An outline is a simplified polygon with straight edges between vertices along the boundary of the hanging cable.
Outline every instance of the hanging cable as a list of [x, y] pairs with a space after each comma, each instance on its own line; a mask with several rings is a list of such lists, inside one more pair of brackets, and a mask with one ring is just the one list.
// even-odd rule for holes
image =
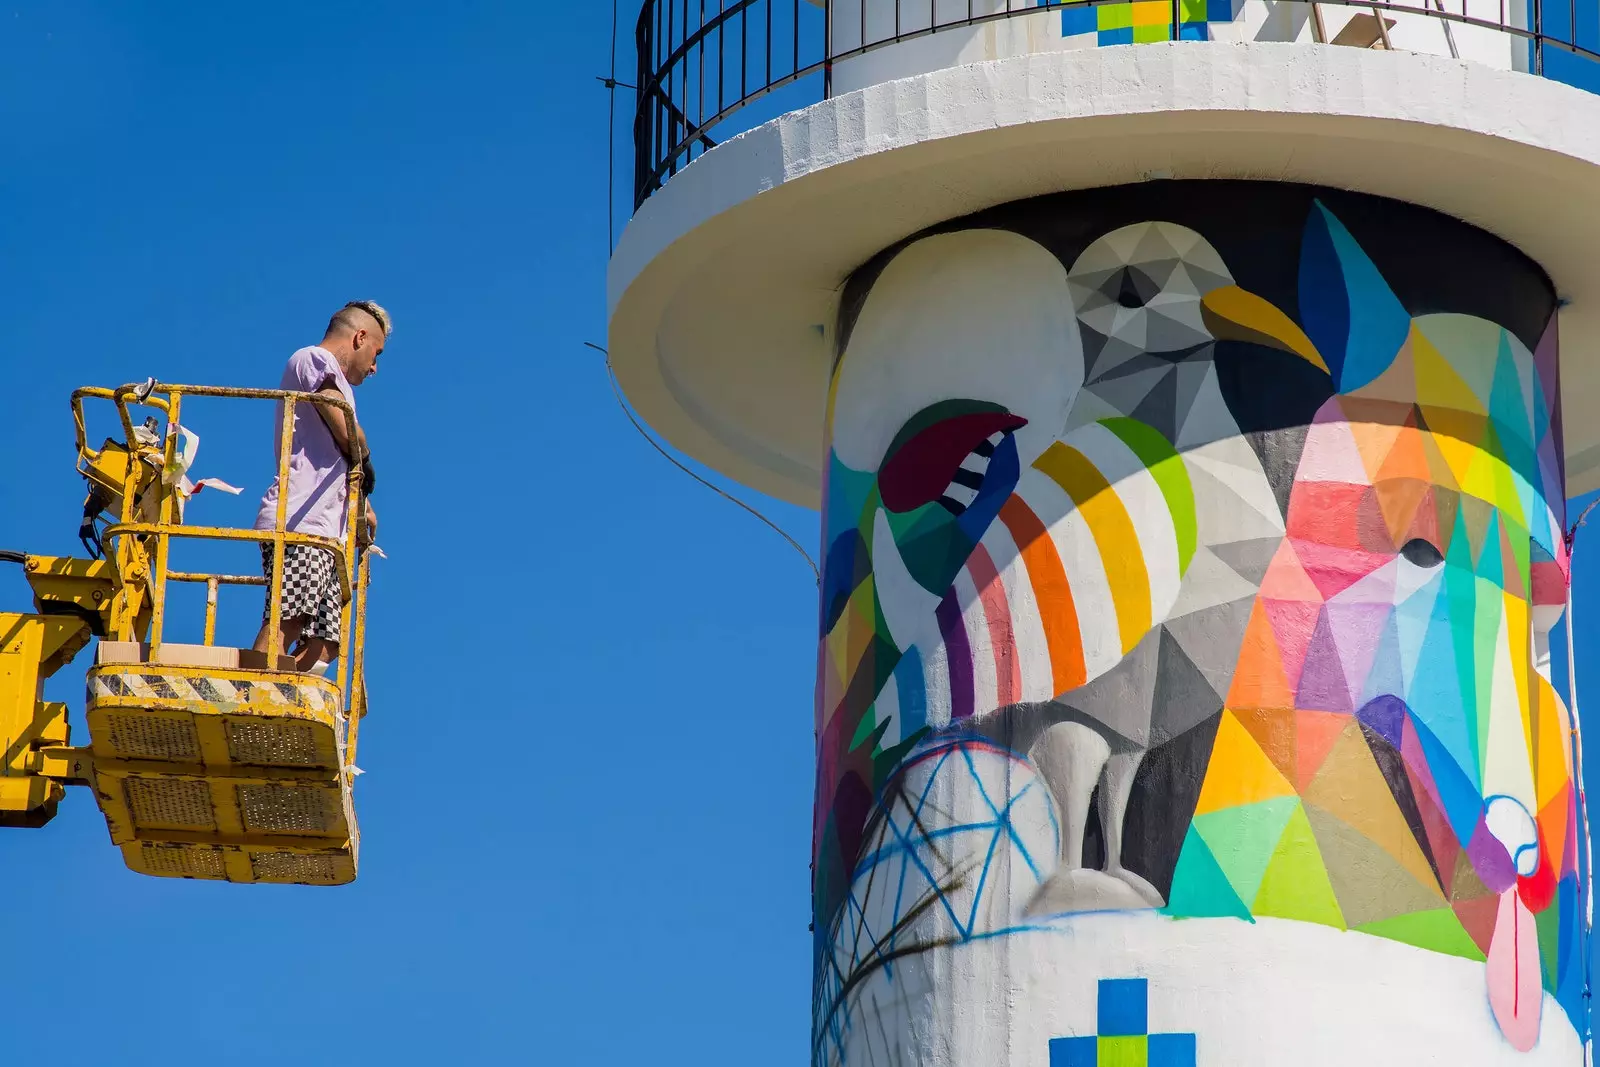
[[618, 0], [612, 0], [612, 18], [608, 75], [605, 83], [608, 93], [606, 211], [608, 255], [615, 246], [614, 235], [615, 126], [616, 60], [618, 29]]
[[701, 484], [752, 515], [779, 535], [803, 558], [820, 584], [820, 571], [815, 561], [799, 542], [768, 517], [749, 504], [730, 494], [691, 469], [671, 454], [650, 434], [625, 401], [606, 349], [592, 342], [583, 342], [586, 347], [596, 350], [606, 357], [606, 370], [610, 387], [619, 406], [636, 431], [659, 453], [677, 468]]
[[[1569, 566], [1565, 615], [1567, 652], [1568, 696], [1580, 829], [1584, 840], [1583, 879], [1585, 890], [1585, 933], [1592, 939], [1594, 904], [1592, 836], [1588, 813], [1583, 764], [1583, 746], [1576, 671], [1573, 582], [1575, 537], [1600, 502], [1597, 498], [1584, 509], [1564, 537]], [[1585, 1038], [1584, 1051], [1585, 1067], [1593, 1067], [1593, 1036], [1591, 1031], [1592, 979], [1592, 950], [1586, 938], [1581, 944], [1584, 970]]]
[[[691, 469], [666, 450], [646, 429], [624, 399], [606, 348], [588, 341], [583, 344], [605, 356], [608, 382], [619, 407], [637, 432], [659, 453], [677, 468], [701, 484], [752, 515], [779, 535], [803, 558], [820, 584], [820, 571], [816, 563], [802, 545], [773, 521], [752, 506], [725, 491]], [[599, 79], [608, 91], [609, 99], [606, 198], [607, 256], [611, 255], [615, 245], [613, 200], [615, 176], [615, 93], [618, 88], [636, 88], [616, 79], [616, 54], [618, 34], [618, 3], [613, 0], [609, 74]]]

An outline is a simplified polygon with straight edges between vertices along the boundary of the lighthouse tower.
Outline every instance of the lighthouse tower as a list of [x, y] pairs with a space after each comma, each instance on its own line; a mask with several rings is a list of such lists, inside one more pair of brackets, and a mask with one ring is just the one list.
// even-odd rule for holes
[[637, 209], [610, 263], [610, 357], [630, 402], [673, 445], [751, 490], [820, 510], [811, 1058], [820, 1067], [1207, 1067], [1582, 1064], [1588, 1047], [1588, 836], [1573, 725], [1550, 655], [1568, 604], [1567, 499], [1600, 487], [1600, 98], [1600, 59], [1578, 41], [1594, 0], [1410, 0], [1409, 4], [1226, 0], [1065, 3], [1024, 0], [645, 0], [638, 25]]

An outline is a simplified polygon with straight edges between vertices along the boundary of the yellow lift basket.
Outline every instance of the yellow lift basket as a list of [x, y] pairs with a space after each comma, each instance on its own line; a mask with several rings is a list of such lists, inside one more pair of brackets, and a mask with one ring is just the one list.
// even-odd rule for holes
[[[23, 565], [36, 602], [33, 614], [0, 613], [0, 826], [40, 827], [53, 816], [68, 784], [90, 785], [128, 868], [143, 874], [252, 883], [343, 885], [356, 877], [359, 837], [352, 801], [358, 728], [366, 709], [363, 654], [369, 558], [357, 539], [362, 467], [351, 465], [344, 539], [286, 532], [287, 480], [297, 408], [312, 418], [315, 404], [338, 408], [354, 428], [354, 412], [343, 399], [298, 392], [149, 383], [114, 389], [82, 388], [72, 395], [79, 469], [90, 485], [81, 536], [104, 557], [89, 559], [3, 553]], [[298, 671], [280, 642], [280, 586], [267, 587], [270, 646], [266, 653], [215, 646], [218, 589], [225, 585], [269, 586], [261, 576], [177, 571], [168, 566], [174, 538], [270, 544], [278, 575], [288, 545], [316, 546], [334, 554], [343, 598], [340, 653], [332, 677]], [[183, 471], [181, 408], [189, 396], [280, 402], [277, 521], [271, 531], [184, 525], [182, 514], [188, 487]], [[87, 748], [69, 746], [66, 706], [41, 700], [43, 681], [73, 659], [95, 637], [101, 639], [86, 677]], [[171, 583], [205, 585], [204, 643], [199, 645], [164, 642]], [[83, 412], [84, 399], [109, 400], [117, 409], [125, 439], [89, 447]], [[154, 413], [136, 426], [134, 406]]]

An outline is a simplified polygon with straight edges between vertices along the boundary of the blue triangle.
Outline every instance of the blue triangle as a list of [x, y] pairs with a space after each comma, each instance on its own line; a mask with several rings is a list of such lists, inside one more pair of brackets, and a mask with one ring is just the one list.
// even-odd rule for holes
[[1378, 270], [1347, 229], [1319, 200], [1315, 204], [1304, 229], [1299, 277], [1299, 307], [1303, 328], [1329, 364], [1340, 392], [1348, 392], [1371, 382], [1391, 364], [1408, 337], [1412, 320]]

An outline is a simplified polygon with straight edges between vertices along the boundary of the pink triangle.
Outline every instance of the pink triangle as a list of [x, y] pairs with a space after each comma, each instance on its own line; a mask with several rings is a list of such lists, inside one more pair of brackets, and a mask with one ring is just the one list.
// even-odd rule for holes
[[1294, 600], [1282, 601], [1263, 598], [1260, 602], [1265, 611], [1276, 641], [1285, 679], [1291, 691], [1297, 688], [1308, 648], [1319, 617], [1321, 604]]
[[1291, 540], [1285, 538], [1280, 544], [1264, 576], [1260, 592], [1263, 597], [1287, 601], [1303, 601], [1320, 602], [1324, 597], [1307, 575], [1301, 564]]
[[1351, 549], [1295, 539], [1295, 550], [1304, 571], [1324, 599], [1331, 598], [1383, 565], [1386, 560], [1382, 554], [1355, 549]]
[[1364, 465], [1349, 423], [1340, 411], [1335, 417], [1325, 417], [1327, 421], [1320, 419], [1309, 426], [1296, 481], [1336, 482], [1363, 485], [1370, 483], [1370, 476]]

